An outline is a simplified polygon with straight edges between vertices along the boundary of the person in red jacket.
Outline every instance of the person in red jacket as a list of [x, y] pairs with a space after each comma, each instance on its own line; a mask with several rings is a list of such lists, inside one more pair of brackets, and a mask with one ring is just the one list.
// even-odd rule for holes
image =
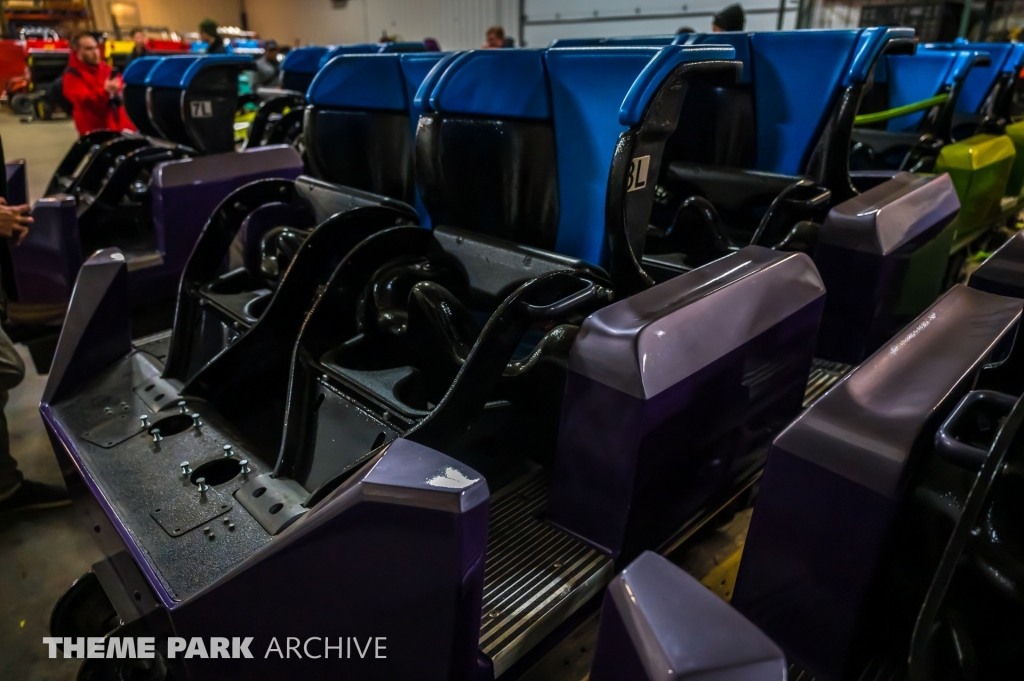
[[72, 116], [79, 134], [84, 135], [93, 131], [107, 129], [120, 131], [135, 129], [124, 110], [120, 94], [123, 86], [120, 76], [114, 76], [110, 66], [102, 60], [99, 44], [95, 37], [87, 32], [74, 35], [71, 42], [72, 50], [67, 68], [64, 73], [62, 89], [64, 96], [72, 106]]

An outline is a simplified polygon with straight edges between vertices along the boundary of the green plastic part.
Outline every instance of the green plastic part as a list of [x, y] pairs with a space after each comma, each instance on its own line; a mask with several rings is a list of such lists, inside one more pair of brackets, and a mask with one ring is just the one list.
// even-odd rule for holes
[[977, 135], [965, 140], [943, 147], [936, 163], [935, 172], [949, 172], [961, 204], [961, 210], [953, 225], [954, 232], [953, 249], [958, 249], [984, 232], [1001, 213], [1001, 202], [1006, 193], [1008, 182], [1017, 154], [1013, 143], [1007, 135]]
[[942, 103], [948, 100], [949, 94], [941, 94], [925, 100], [878, 112], [863, 114], [856, 116], [854, 120], [854, 125], [866, 125], [885, 121], [925, 110]]

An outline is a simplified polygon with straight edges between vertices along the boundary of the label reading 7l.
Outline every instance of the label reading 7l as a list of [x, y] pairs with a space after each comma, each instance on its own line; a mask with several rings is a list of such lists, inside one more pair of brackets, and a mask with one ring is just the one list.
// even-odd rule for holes
[[650, 163], [650, 155], [634, 158], [631, 162], [627, 178], [627, 192], [637, 191], [646, 187], [649, 167]]
[[191, 116], [193, 119], [206, 118], [212, 118], [212, 102], [208, 100], [191, 101]]

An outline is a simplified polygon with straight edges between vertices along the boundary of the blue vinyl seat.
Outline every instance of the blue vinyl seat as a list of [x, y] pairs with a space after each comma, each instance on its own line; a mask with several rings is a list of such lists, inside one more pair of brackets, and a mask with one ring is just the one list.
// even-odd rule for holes
[[238, 78], [241, 71], [254, 67], [251, 56], [235, 55], [221, 55], [199, 56], [190, 55], [164, 58], [151, 69], [145, 80], [147, 91], [147, 111], [151, 122], [165, 140], [195, 148], [202, 153], [219, 153], [234, 150], [234, 120], [239, 100]]
[[304, 134], [308, 160], [312, 173], [325, 181], [382, 195], [412, 204], [417, 202], [413, 169], [413, 141], [418, 115], [413, 113], [415, 93], [421, 82], [445, 53], [424, 53], [349, 54], [332, 58], [316, 75], [307, 93]]
[[328, 47], [318, 46], [308, 46], [291, 50], [281, 64], [281, 89], [302, 93], [306, 92], [320, 66], [321, 59], [328, 51]]
[[142, 134], [159, 138], [160, 133], [150, 120], [146, 105], [147, 93], [146, 78], [161, 60], [161, 57], [143, 57], [134, 60], [127, 66], [122, 76], [124, 84], [123, 95], [125, 110], [136, 127]]

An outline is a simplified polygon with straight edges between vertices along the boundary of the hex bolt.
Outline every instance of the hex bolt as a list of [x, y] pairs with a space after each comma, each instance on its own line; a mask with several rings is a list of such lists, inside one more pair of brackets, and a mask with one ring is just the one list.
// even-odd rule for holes
[[143, 414], [140, 418], [142, 428], [146, 429], [147, 428], [149, 427], [148, 419], [149, 419], [148, 415]]
[[212, 533], [208, 534], [209, 540], [213, 541], [215, 539], [215, 535]]
[[248, 463], [249, 463], [247, 459], [242, 459], [240, 462], [241, 468], [240, 472], [244, 475], [251, 473], [251, 469], [249, 467]]
[[208, 534], [211, 532], [211, 528], [208, 526], [203, 528], [203, 532], [207, 534]]
[[182, 461], [179, 465], [181, 468], [182, 475], [186, 476], [191, 474], [192, 470], [189, 466], [189, 461]]
[[177, 404], [179, 408], [180, 413], [187, 413], [186, 402], [185, 400], [178, 400]]
[[224, 457], [232, 457], [234, 453], [231, 443], [223, 445]]
[[195, 483], [197, 484], [199, 492], [202, 494], [206, 494], [204, 493], [211, 488], [206, 483], [205, 477], [201, 477], [196, 479]]
[[235, 528], [235, 525], [232, 523], [228, 525], [228, 530], [233, 532]]
[[223, 524], [228, 525], [232, 523], [230, 523], [230, 519], [229, 517], [225, 517], [223, 520]]
[[163, 439], [160, 433], [160, 428], [154, 428], [150, 431], [154, 442], [159, 442]]
[[201, 414], [193, 412], [191, 416], [193, 423], [193, 427], [198, 428], [203, 425], [199, 415]]

